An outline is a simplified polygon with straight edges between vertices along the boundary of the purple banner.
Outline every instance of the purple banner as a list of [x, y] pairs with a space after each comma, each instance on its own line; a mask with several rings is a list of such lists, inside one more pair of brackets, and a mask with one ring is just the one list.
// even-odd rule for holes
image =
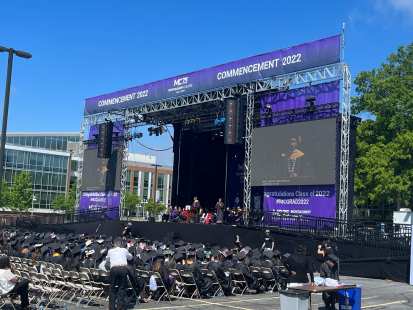
[[[339, 100], [340, 96], [339, 85], [339, 81], [320, 84], [266, 95], [261, 97], [260, 102], [260, 125], [261, 127], [301, 121], [308, 121], [336, 117], [339, 111]], [[314, 105], [310, 108], [308, 101], [309, 98], [313, 100]]]
[[272, 212], [282, 213], [287, 215], [308, 216], [328, 218], [336, 218], [336, 198], [335, 185], [320, 185], [318, 186], [287, 186], [283, 187], [279, 186], [271, 187], [264, 187], [264, 196], [263, 209], [265, 213]]
[[340, 34], [331, 37], [251, 57], [190, 73], [142, 85], [99, 96], [86, 99], [85, 114], [92, 114], [114, 110], [136, 107], [150, 102], [175, 98], [197, 92], [220, 88], [293, 72], [321, 66], [340, 62]]
[[88, 213], [104, 211], [106, 210], [105, 214], [105, 218], [110, 219], [115, 219], [119, 218], [120, 194], [119, 192], [82, 192], [80, 199], [79, 208], [79, 212], [88, 212]]

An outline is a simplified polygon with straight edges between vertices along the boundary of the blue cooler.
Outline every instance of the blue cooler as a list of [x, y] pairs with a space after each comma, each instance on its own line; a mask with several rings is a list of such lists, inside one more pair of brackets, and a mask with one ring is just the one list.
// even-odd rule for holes
[[340, 290], [336, 293], [338, 293], [339, 301], [339, 309], [342, 310], [360, 310], [361, 308], [361, 287], [357, 287], [353, 288], [344, 290]]

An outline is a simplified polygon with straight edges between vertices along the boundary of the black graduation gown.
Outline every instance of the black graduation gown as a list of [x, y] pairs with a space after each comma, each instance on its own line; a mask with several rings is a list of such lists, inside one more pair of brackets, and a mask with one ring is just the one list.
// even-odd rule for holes
[[218, 280], [220, 284], [223, 289], [225, 295], [228, 296], [232, 294], [232, 290], [231, 279], [230, 277], [226, 275], [221, 263], [217, 262], [213, 261], [215, 262], [210, 262], [208, 265], [208, 270], [210, 271], [214, 271]]

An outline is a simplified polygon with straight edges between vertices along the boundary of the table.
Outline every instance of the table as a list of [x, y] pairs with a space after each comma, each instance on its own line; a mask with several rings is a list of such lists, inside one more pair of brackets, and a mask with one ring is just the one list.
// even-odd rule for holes
[[355, 288], [358, 286], [353, 284], [349, 285], [343, 285], [335, 287], [327, 286], [314, 286], [307, 284], [303, 285], [289, 288], [291, 290], [295, 290], [309, 293], [309, 309], [312, 309], [311, 304], [311, 294], [314, 294], [326, 292], [336, 292], [341, 290], [345, 290]]

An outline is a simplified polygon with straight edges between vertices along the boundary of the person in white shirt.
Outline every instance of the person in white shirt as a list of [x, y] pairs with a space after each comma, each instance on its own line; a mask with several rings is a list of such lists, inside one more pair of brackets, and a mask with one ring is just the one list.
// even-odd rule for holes
[[10, 261], [8, 256], [0, 256], [0, 295], [11, 294], [16, 294], [20, 295], [21, 303], [21, 309], [28, 309], [29, 305], [29, 300], [28, 296], [29, 284], [28, 280], [24, 279], [19, 279], [11, 272], [10, 267]]
[[123, 241], [120, 237], [114, 240], [114, 247], [108, 251], [106, 258], [106, 262], [110, 267], [110, 282], [109, 305], [109, 310], [120, 309], [126, 309], [126, 302], [127, 298], [126, 293], [128, 286], [128, 276], [131, 281], [135, 281], [131, 275], [128, 266], [128, 260], [132, 260], [133, 257], [125, 247], [123, 247]]

